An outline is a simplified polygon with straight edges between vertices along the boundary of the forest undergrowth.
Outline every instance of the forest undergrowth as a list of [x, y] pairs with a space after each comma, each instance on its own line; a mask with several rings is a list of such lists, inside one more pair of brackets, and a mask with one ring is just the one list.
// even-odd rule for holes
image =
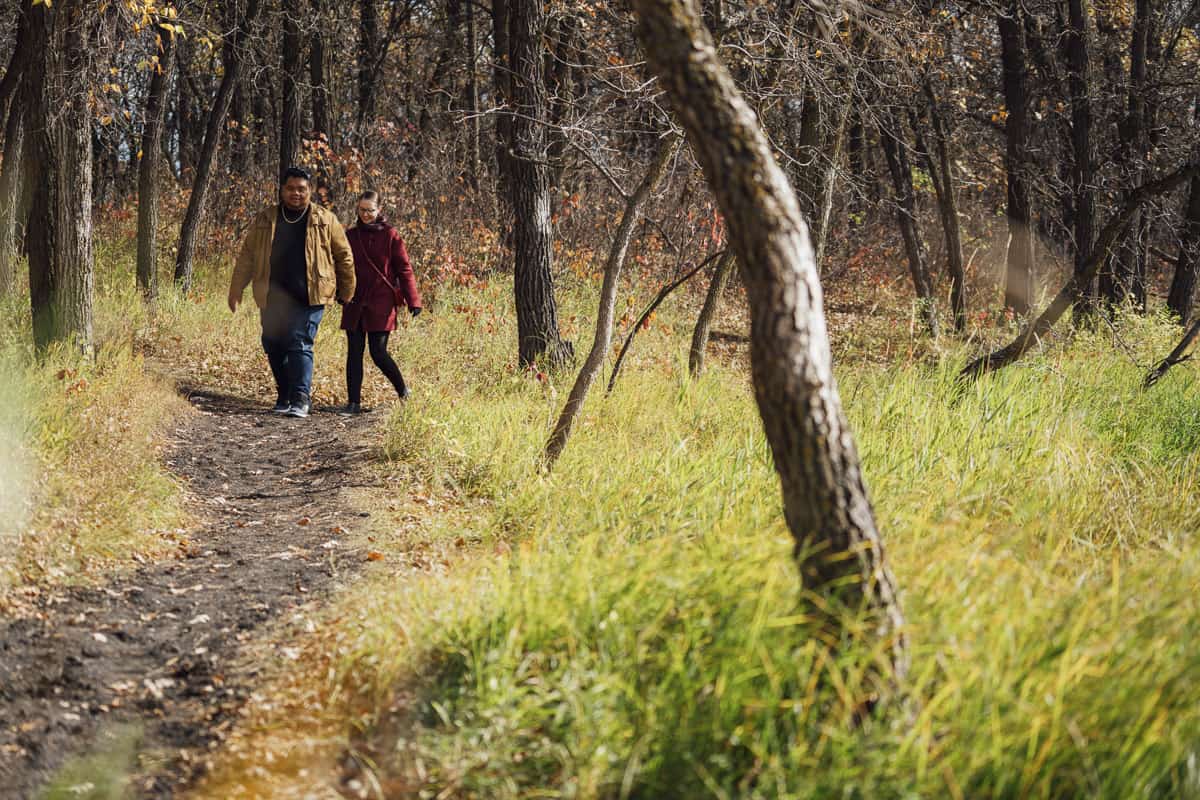
[[[393, 351], [415, 391], [405, 406], [388, 404], [382, 380], [369, 369], [366, 401], [388, 416], [379, 468], [407, 478], [408, 496], [366, 500], [391, 508], [390, 523], [417, 529], [401, 544], [379, 544], [370, 576], [330, 605], [299, 660], [278, 664], [197, 796], [285, 796], [320, 785], [359, 796], [621, 798], [1200, 797], [1199, 622], [1200, 382], [1192, 368], [1177, 369], [1150, 392], [1140, 389], [1141, 368], [1170, 348], [1178, 329], [1156, 317], [1123, 317], [1118, 347], [1110, 327], [1057, 336], [1026, 361], [963, 390], [953, 378], [982, 339], [1004, 338], [1005, 328], [978, 327], [973, 343], [922, 339], [904, 297], [876, 287], [874, 314], [832, 315], [836, 370], [907, 617], [913, 664], [899, 700], [855, 725], [867, 654], [851, 645], [833, 653], [813, 635], [746, 369], [742, 301], [732, 289], [717, 327], [725, 333], [703, 378], [688, 380], [686, 349], [696, 297], [674, 299], [641, 334], [613, 395], [594, 390], [570, 443], [551, 474], [540, 469], [540, 450], [574, 376], [519, 371], [507, 279], [498, 275], [440, 286], [431, 309], [394, 336]], [[19, 447], [0, 479], [0, 510], [18, 523], [2, 567], [10, 598], [36, 589], [39, 581], [78, 579], [170, 550], [186, 528], [179, 487], [155, 460], [158, 437], [182, 408], [166, 376], [245, 396], [269, 397], [253, 312], [224, 310], [224, 262], [205, 264], [195, 294], [163, 297], [155, 317], [139, 309], [124, 243], [100, 252], [96, 360], [58, 353], [35, 365], [20, 337], [4, 336], [7, 380], [0, 388], [0, 438]], [[339, 402], [344, 343], [333, 312], [317, 343], [316, 403]], [[560, 287], [563, 320], [586, 343], [596, 287], [568, 276]], [[857, 284], [831, 287], [829, 306], [863, 301]], [[6, 300], [4, 325], [27, 330], [28, 312]], [[655, 288], [630, 286], [635, 310]]]

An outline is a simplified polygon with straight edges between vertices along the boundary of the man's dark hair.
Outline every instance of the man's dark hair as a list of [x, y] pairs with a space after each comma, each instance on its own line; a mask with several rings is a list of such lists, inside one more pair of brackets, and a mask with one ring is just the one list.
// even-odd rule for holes
[[299, 178], [311, 183], [312, 181], [312, 175], [306, 170], [297, 166], [289, 166], [282, 174], [280, 182], [280, 186], [285, 185], [290, 178]]

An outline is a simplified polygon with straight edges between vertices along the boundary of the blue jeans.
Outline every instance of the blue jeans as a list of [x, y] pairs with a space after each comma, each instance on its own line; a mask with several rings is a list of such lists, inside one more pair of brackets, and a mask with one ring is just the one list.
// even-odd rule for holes
[[301, 304], [284, 295], [272, 292], [262, 313], [262, 344], [275, 380], [279, 399], [294, 403], [306, 401], [310, 398], [313, 367], [313, 343], [324, 312], [324, 306], [312, 306]]

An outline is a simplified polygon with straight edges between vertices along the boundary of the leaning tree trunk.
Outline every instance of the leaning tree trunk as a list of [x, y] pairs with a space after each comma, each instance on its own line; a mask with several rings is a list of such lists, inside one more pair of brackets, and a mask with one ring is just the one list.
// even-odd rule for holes
[[33, 193], [27, 232], [34, 342], [39, 351], [56, 342], [67, 342], [86, 351], [91, 351], [93, 318], [93, 267], [91, 198], [92, 178], [91, 116], [88, 101], [88, 32], [85, 25], [92, 19], [84, 2], [64, 0], [49, 7], [43, 3], [28, 10], [34, 59], [23, 82], [22, 100], [28, 113], [28, 145]]
[[232, 99], [233, 91], [240, 79], [246, 56], [244, 45], [250, 28], [255, 22], [262, 7], [262, 0], [249, 0], [239, 25], [229, 35], [233, 37], [234, 44], [230, 63], [224, 65], [225, 69], [209, 114], [201, 154], [197, 164], [192, 191], [181, 228], [174, 273], [174, 283], [184, 293], [190, 289], [193, 274], [195, 245], [211, 182], [211, 176], [221, 135]]
[[280, 78], [282, 85], [282, 95], [280, 119], [279, 160], [278, 175], [282, 175], [287, 168], [296, 164], [301, 145], [301, 96], [299, 75], [301, 68], [300, 0], [281, 0], [281, 21], [282, 35], [280, 39]]
[[560, 338], [552, 275], [553, 228], [551, 219], [546, 137], [544, 124], [546, 102], [543, 78], [542, 36], [545, 14], [542, 0], [510, 0], [508, 24], [513, 113], [508, 122], [511, 181], [509, 188], [514, 216], [514, 285], [519, 341], [519, 363], [524, 367], [543, 359], [551, 367], [563, 366], [574, 358], [572, 346]]
[[1028, 112], [1029, 96], [1025, 45], [1020, 6], [1013, 0], [998, 17], [1002, 56], [1003, 85], [1007, 115], [1005, 123], [1006, 144], [1005, 163], [1007, 186], [1007, 211], [1009, 238], [1006, 263], [1005, 306], [1020, 314], [1028, 313], [1033, 300], [1034, 280], [1034, 249], [1031, 194], [1029, 183], [1029, 131]]
[[[906, 653], [899, 602], [863, 480], [854, 443], [836, 388], [822, 307], [822, 295], [809, 238], [794, 195], [754, 115], [720, 61], [694, 0], [634, 0], [639, 40], [684, 127], [724, 215], [748, 295], [752, 317], [751, 350], [755, 395], [781, 483], [786, 520], [793, 536], [805, 588], [834, 600], [833, 606], [865, 607], [874, 613], [875, 635], [888, 644], [892, 669], [898, 674], [906, 670]], [[835, 612], [829, 622], [839, 623]]]
[[689, 353], [689, 375], [694, 379], [703, 373], [711, 327], [734, 264], [734, 255], [732, 250], [727, 250], [717, 264], [706, 294], [705, 300], [694, 327]]
[[903, 131], [899, 117], [891, 112], [884, 114], [879, 130], [881, 143], [888, 163], [895, 193], [896, 219], [903, 239], [910, 271], [918, 303], [928, 331], [935, 338], [938, 334], [937, 307], [927, 266], [924, 243], [917, 223], [912, 172], [905, 145], [901, 140]]
[[573, 425], [581, 410], [590, 389], [602, 367], [611, 343], [613, 320], [619, 279], [638, 220], [647, 201], [666, 171], [671, 156], [674, 151], [675, 136], [662, 139], [654, 162], [634, 193], [627, 197], [624, 212], [613, 240], [604, 272], [594, 339], [588, 356], [576, 379], [562, 412], [545, 447], [544, 455], [547, 468], [552, 467], [567, 444]]
[[159, 213], [159, 185], [158, 178], [166, 89], [173, 62], [174, 35], [163, 31], [159, 62], [151, 80], [146, 103], [138, 176], [137, 284], [144, 300], [153, 305], [158, 295], [157, 258], [157, 232]]

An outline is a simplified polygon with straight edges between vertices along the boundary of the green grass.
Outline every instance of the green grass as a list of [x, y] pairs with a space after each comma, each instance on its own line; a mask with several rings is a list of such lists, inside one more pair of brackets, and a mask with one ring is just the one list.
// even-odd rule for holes
[[[787, 797], [1200, 797], [1200, 649], [1197, 453], [1199, 390], [1193, 371], [1181, 367], [1151, 393], [1138, 388], [1142, 370], [1101, 334], [1083, 335], [961, 392], [952, 381], [967, 354], [951, 348], [936, 365], [917, 362], [888, 368], [844, 358], [838, 374], [907, 616], [913, 659], [904, 702], [857, 726], [850, 723], [872, 655], [861, 640], [832, 655], [812, 637], [781, 517], [778, 489], [746, 378], [740, 369], [717, 366], [696, 384], [683, 379], [684, 325], [645, 336], [633, 367], [610, 399], [595, 395], [553, 474], [539, 474], [536, 459], [571, 376], [547, 386], [512, 371], [509, 334], [480, 338], [468, 313], [437, 316], [421, 341], [402, 344], [404, 362], [425, 379], [422, 396], [393, 418], [386, 447], [415, 481], [476, 502], [474, 515], [424, 513], [428, 535], [477, 541], [477, 555], [445, 575], [376, 582], [349, 601], [361, 620], [339, 662], [338, 683], [372, 709], [379, 773], [434, 795], [489, 797]], [[1139, 361], [1147, 362], [1177, 334], [1161, 321], [1129, 320], [1122, 330]], [[502, 300], [493, 292], [454, 299], [463, 308]], [[398, 702], [408, 715], [399, 723], [385, 719]]]
[[21, 584], [73, 582], [101, 577], [109, 568], [165, 553], [178, 545], [186, 520], [180, 487], [158, 460], [165, 426], [187, 410], [169, 383], [148, 369], [137, 341], [151, 323], [134, 292], [132, 274], [124, 272], [125, 262], [111, 260], [98, 263], [100, 287], [95, 306], [95, 354], [89, 357], [68, 348], [52, 348], [40, 356], [33, 353], [26, 288], [0, 300], [0, 367], [5, 376], [0, 392], [0, 490], [0, 595]]

